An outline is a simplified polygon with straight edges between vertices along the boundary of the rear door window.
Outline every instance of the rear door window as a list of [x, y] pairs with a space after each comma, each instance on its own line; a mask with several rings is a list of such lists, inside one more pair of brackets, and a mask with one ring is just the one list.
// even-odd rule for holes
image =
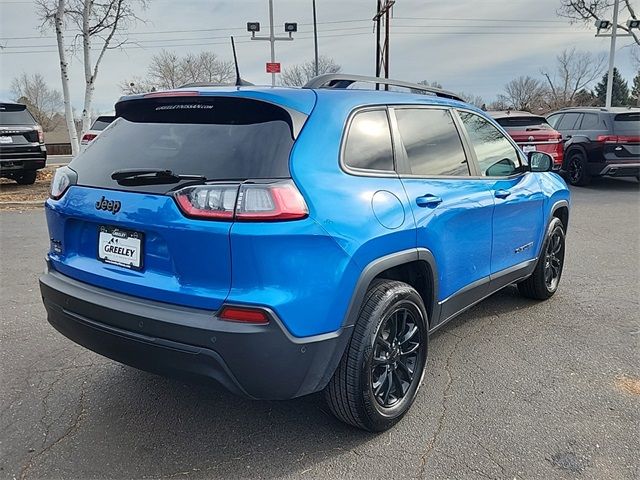
[[574, 129], [578, 120], [581, 115], [580, 113], [566, 113], [558, 124], [555, 128], [562, 131], [570, 130]]
[[78, 173], [78, 184], [82, 185], [129, 190], [164, 193], [176, 185], [151, 185], [121, 186], [110, 178], [114, 171], [124, 169], [165, 169], [177, 174], [205, 176], [208, 180], [240, 180], [290, 177], [289, 156], [293, 144], [292, 121], [288, 112], [281, 107], [257, 100], [225, 97], [167, 98], [130, 100], [119, 105], [116, 120], [94, 140], [86, 150], [72, 161], [70, 167]]
[[580, 125], [580, 130], [597, 130], [599, 127], [599, 118], [597, 114], [589, 113], [584, 113], [583, 116], [582, 121]]
[[395, 113], [401, 138], [406, 151], [411, 174], [422, 176], [469, 176], [469, 168], [461, 140], [450, 113], [446, 110], [400, 108], [395, 109]]
[[97, 118], [91, 127], [91, 131], [92, 130], [100, 131], [105, 129], [108, 125], [114, 121], [115, 117], [111, 116], [102, 116]]
[[343, 161], [349, 167], [363, 170], [394, 171], [393, 153], [390, 128], [386, 110], [370, 110], [358, 112], [353, 118], [348, 130], [345, 144]]

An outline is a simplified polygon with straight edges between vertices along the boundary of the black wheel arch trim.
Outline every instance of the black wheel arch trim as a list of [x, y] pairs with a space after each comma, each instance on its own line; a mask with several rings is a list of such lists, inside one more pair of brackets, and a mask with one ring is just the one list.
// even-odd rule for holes
[[[438, 277], [436, 261], [431, 251], [425, 248], [414, 248], [392, 253], [374, 260], [367, 265], [363, 270], [355, 286], [343, 323], [343, 328], [353, 326], [357, 320], [365, 297], [366, 292], [374, 279], [381, 273], [391, 268], [417, 261], [424, 261], [430, 267], [432, 279], [431, 305], [424, 307], [431, 312], [431, 318], [438, 318], [439, 314], [439, 307], [437, 302], [438, 282]], [[424, 316], [429, 320], [428, 315]]]
[[[553, 204], [550, 210], [550, 214], [547, 223], [547, 227], [551, 222], [556, 215], [555, 214], [560, 208], [567, 207], [567, 213], [566, 224], [563, 223], [565, 234], [567, 233], [570, 214], [570, 205], [568, 200], [559, 200], [554, 203]], [[546, 236], [546, 229], [545, 234]]]

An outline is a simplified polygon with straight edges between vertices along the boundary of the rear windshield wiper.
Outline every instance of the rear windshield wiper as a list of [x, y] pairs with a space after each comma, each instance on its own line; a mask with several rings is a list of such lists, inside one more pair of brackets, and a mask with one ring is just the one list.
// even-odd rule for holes
[[170, 170], [156, 169], [122, 169], [114, 171], [111, 175], [111, 178], [121, 185], [125, 186], [148, 185], [173, 184], [183, 181], [195, 181], [204, 182], [207, 180], [205, 176], [199, 175], [190, 175], [176, 174]]

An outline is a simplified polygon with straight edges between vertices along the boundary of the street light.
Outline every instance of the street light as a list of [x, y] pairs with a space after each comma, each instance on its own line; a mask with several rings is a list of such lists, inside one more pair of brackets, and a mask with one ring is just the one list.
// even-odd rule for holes
[[630, 19], [626, 21], [627, 28], [632, 29], [640, 29], [640, 20], [636, 19]]
[[252, 33], [252, 36], [255, 36], [255, 33], [260, 31], [260, 23], [258, 22], [247, 22], [247, 31]]
[[611, 22], [608, 20], [595, 20], [595, 25], [599, 33], [602, 30], [608, 30], [611, 26]]
[[297, 31], [297, 23], [284, 23], [285, 32], [289, 33], [288, 37], [278, 37], [274, 35], [273, 10], [273, 0], [269, 0], [269, 36], [256, 36], [255, 33], [260, 31], [260, 24], [257, 22], [251, 22], [247, 23], [247, 30], [252, 33], [251, 40], [262, 40], [269, 41], [271, 45], [271, 62], [267, 64], [267, 72], [272, 74], [272, 86], [275, 86], [275, 73], [280, 71], [280, 64], [275, 62], [275, 42], [282, 40], [293, 41], [292, 33]]

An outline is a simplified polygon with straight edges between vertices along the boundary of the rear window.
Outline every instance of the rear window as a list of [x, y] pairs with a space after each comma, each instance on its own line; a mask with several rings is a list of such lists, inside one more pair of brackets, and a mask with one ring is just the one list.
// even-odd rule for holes
[[614, 118], [614, 133], [619, 134], [640, 135], [640, 112], [630, 112], [632, 113], [617, 114]]
[[537, 128], [544, 128], [548, 129], [551, 128], [548, 122], [544, 117], [529, 116], [524, 116], [520, 117], [510, 117], [500, 118], [496, 119], [497, 123], [501, 125], [503, 128], [508, 129], [532, 127]]
[[232, 180], [289, 178], [289, 155], [293, 144], [292, 121], [287, 111], [275, 105], [255, 100], [221, 97], [166, 98], [125, 101], [117, 106], [117, 117], [110, 127], [95, 139], [84, 152], [74, 159], [70, 167], [78, 173], [78, 185], [161, 193], [174, 189], [176, 185], [121, 186], [110, 178], [114, 171], [124, 169], [167, 169], [176, 174], [205, 176], [209, 180]]
[[0, 106], [0, 125], [33, 125], [37, 123], [24, 105], [2, 104]]
[[97, 118], [91, 127], [91, 130], [101, 131], [105, 129], [108, 125], [114, 121], [115, 117], [113, 116], [102, 116]]

